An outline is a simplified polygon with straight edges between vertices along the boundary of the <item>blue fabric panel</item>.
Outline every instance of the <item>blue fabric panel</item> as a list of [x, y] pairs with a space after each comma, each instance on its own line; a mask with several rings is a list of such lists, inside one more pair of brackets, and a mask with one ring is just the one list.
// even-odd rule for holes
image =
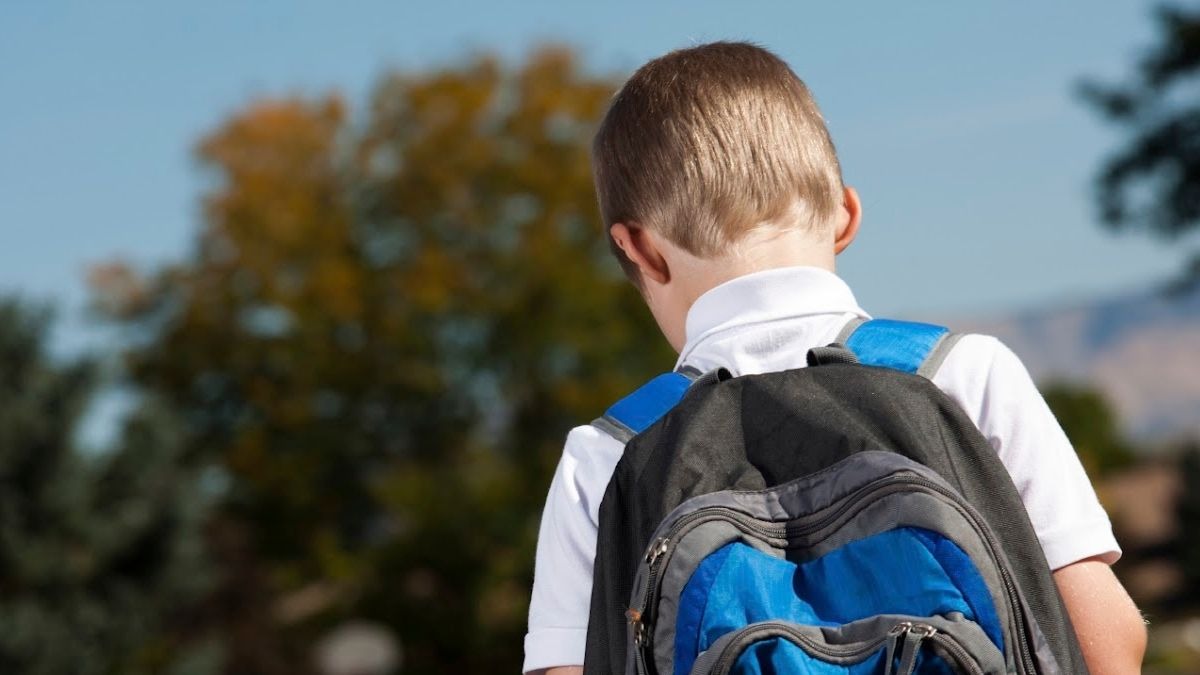
[[949, 332], [945, 327], [928, 324], [881, 319], [875, 319], [862, 324], [847, 340], [846, 346], [858, 357], [860, 362], [868, 365], [886, 367], [914, 374], [941, 338]]
[[657, 376], [634, 392], [609, 408], [605, 416], [620, 422], [635, 433], [640, 433], [653, 424], [664, 415], [680, 401], [691, 383], [687, 376], [673, 372]]
[[[733, 547], [727, 545], [710, 554], [693, 573], [691, 578], [681, 594], [677, 611], [675, 642], [675, 672], [690, 673], [694, 659], [701, 651], [699, 644], [701, 632], [701, 625], [707, 606], [709, 592]], [[687, 658], [686, 667], [681, 670], [680, 658]]]
[[924, 529], [904, 527], [863, 538], [816, 559], [798, 564], [768, 555], [739, 542], [728, 544], [703, 561], [684, 588], [676, 626], [675, 673], [688, 674], [697, 655], [726, 633], [757, 621], [782, 620], [800, 624], [834, 626], [879, 614], [940, 615], [957, 612], [978, 623], [1003, 651], [999, 618], [984, 581], [965, 553], [947, 538]]
[[965, 600], [971, 608], [975, 619], [985, 633], [1003, 654], [1004, 648], [1004, 638], [995, 604], [984, 580], [967, 554], [952, 541], [934, 532], [918, 528], [911, 528], [913, 535], [922, 541], [941, 565], [943, 569], [954, 585], [962, 591]]

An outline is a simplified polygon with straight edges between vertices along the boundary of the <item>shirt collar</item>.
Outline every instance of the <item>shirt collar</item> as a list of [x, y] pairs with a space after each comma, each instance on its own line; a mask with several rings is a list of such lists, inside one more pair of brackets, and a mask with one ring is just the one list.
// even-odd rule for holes
[[701, 342], [713, 334], [740, 326], [816, 314], [851, 313], [870, 318], [859, 306], [849, 286], [834, 273], [818, 267], [783, 267], [757, 272], [732, 279], [709, 290], [694, 302], [687, 315], [685, 327], [686, 344], [680, 354], [680, 363]]

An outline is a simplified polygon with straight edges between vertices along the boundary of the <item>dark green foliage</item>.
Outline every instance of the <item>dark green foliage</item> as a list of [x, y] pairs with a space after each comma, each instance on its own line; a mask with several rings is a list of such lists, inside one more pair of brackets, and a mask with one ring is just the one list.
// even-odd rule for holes
[[[1200, 72], [1200, 8], [1162, 7], [1156, 12], [1160, 41], [1144, 53], [1131, 83], [1112, 87], [1088, 81], [1080, 90], [1085, 100], [1107, 119], [1126, 128], [1131, 137], [1125, 146], [1108, 159], [1097, 176], [1097, 199], [1103, 221], [1117, 229], [1139, 229], [1171, 240], [1193, 231], [1200, 222], [1200, 106], [1194, 94]], [[1185, 281], [1200, 281], [1200, 252], [1185, 272]]]
[[1043, 396], [1070, 440], [1091, 478], [1095, 480], [1132, 464], [1135, 457], [1122, 435], [1112, 408], [1099, 391], [1087, 387], [1064, 383], [1051, 383], [1042, 387]]
[[193, 475], [178, 460], [179, 443], [168, 421], [148, 408], [127, 423], [119, 445], [108, 454], [84, 457], [76, 448], [73, 435], [96, 384], [95, 367], [84, 361], [62, 365], [52, 362], [43, 351], [47, 314], [6, 299], [0, 302], [0, 624], [0, 671], [36, 675], [66, 674], [162, 672], [173, 666], [204, 673], [204, 652], [172, 644], [171, 622], [186, 603], [204, 592], [207, 579], [200, 528], [204, 504]]
[[1177, 506], [1178, 527], [1177, 546], [1177, 559], [1184, 577], [1184, 588], [1178, 601], [1194, 607], [1200, 604], [1200, 537], [1195, 536], [1200, 530], [1200, 466], [1200, 443], [1193, 442], [1186, 447], [1180, 459], [1180, 468], [1182, 488]]

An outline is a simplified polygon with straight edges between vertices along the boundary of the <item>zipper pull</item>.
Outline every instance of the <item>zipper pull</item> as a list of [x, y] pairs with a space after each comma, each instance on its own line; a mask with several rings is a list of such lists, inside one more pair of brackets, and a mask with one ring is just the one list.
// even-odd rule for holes
[[[889, 635], [896, 634], [888, 647], [885, 675], [912, 675], [915, 669], [917, 656], [920, 650], [921, 643], [938, 632], [936, 628], [927, 624], [904, 622], [897, 625]], [[893, 671], [892, 666], [896, 639], [901, 633], [896, 631], [901, 629], [904, 637], [900, 650], [900, 662], [897, 670]]]
[[653, 565], [667, 550], [669, 542], [669, 538], [663, 537], [657, 540], [646, 555], [645, 560], [649, 565]]
[[909, 630], [913, 624], [907, 621], [899, 623], [890, 630], [887, 634], [887, 647], [885, 655], [885, 670], [884, 675], [894, 675], [894, 670], [893, 666], [898, 638]]
[[642, 620], [642, 612], [633, 607], [626, 610], [625, 615], [632, 628], [633, 636], [635, 647], [640, 648], [645, 644], [647, 631], [645, 625]]

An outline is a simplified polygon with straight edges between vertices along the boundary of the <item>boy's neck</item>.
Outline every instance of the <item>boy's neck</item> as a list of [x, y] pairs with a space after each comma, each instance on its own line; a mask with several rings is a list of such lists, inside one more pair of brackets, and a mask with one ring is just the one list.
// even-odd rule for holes
[[703, 259], [687, 252], [653, 231], [634, 229], [623, 223], [612, 224], [610, 233], [617, 244], [638, 267], [642, 277], [639, 289], [668, 341], [678, 352], [684, 345], [687, 313], [698, 298], [717, 286], [748, 274], [785, 267], [808, 266], [835, 272], [835, 256], [847, 248], [856, 237], [861, 217], [861, 203], [854, 188], [845, 187], [843, 204], [835, 221], [824, 227], [779, 229], [767, 223], [746, 233], [721, 256]]
[[665, 337], [676, 351], [681, 351], [686, 340], [686, 320], [692, 306], [699, 298], [713, 288], [737, 278], [758, 272], [786, 267], [807, 266], [834, 271], [835, 247], [833, 233], [824, 228], [816, 232], [800, 231], [761, 230], [750, 232], [720, 256], [704, 258], [694, 255], [653, 232], [645, 233], [644, 250], [640, 250], [628, 237], [628, 230], [614, 225], [622, 239], [638, 259], [638, 265], [654, 271], [654, 276], [648, 276], [644, 270], [640, 290]]
[[746, 275], [777, 268], [805, 266], [820, 268], [835, 272], [835, 257], [832, 241], [823, 241], [830, 238], [807, 232], [793, 231], [775, 231], [751, 234], [739, 241], [727, 255], [717, 258], [699, 258], [678, 250], [673, 263], [678, 279], [686, 285], [687, 304], [689, 308], [700, 296], [719, 285]]

